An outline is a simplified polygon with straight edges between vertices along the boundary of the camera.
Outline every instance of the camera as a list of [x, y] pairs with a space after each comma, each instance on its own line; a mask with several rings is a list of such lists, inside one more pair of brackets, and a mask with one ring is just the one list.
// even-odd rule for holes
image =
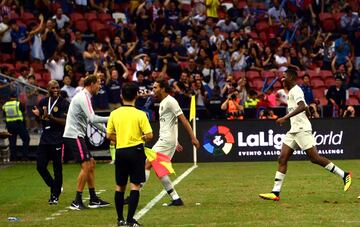
[[309, 106], [309, 110], [311, 114], [314, 114], [315, 112], [315, 110], [313, 106]]
[[231, 99], [235, 100], [237, 98], [236, 94], [233, 93], [230, 97]]

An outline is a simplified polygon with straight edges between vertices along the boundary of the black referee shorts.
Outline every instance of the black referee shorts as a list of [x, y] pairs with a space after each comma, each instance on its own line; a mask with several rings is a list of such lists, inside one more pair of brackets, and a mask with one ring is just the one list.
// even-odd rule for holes
[[126, 148], [121, 148], [116, 150], [115, 169], [116, 184], [120, 186], [126, 185], [130, 176], [130, 182], [134, 184], [139, 184], [145, 181], [145, 163], [146, 157], [144, 152], [144, 148], [143, 144], [135, 146]]

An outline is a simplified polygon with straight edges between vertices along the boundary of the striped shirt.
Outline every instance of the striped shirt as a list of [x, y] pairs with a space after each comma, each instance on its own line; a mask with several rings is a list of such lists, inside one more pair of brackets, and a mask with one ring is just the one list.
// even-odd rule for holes
[[87, 127], [88, 123], [91, 123], [101, 131], [106, 132], [105, 126], [98, 123], [106, 123], [109, 117], [104, 117], [98, 116], [94, 113], [91, 102], [91, 94], [85, 89], [83, 89], [74, 96], [70, 104], [67, 116], [66, 121], [65, 129], [63, 137], [68, 138], [72, 138], [76, 139], [76, 138], [80, 137], [84, 138], [87, 131]]

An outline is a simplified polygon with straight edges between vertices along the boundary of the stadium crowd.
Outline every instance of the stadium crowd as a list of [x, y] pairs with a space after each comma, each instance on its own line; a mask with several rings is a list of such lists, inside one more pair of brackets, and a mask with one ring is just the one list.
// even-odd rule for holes
[[98, 75], [102, 81], [101, 91], [92, 99], [95, 110], [112, 110], [121, 104], [120, 93], [122, 84], [126, 81], [136, 81], [140, 88], [140, 97], [137, 101], [137, 107], [147, 112], [150, 121], [156, 119], [157, 106], [152, 97], [152, 85], [157, 77], [166, 77], [173, 89], [173, 94], [183, 109], [189, 108], [191, 95], [196, 95], [196, 104], [201, 116], [207, 118], [232, 120], [253, 118], [273, 119], [283, 112], [287, 101], [287, 93], [281, 83], [282, 72], [290, 68], [295, 69], [313, 117], [356, 117], [355, 108], [360, 103], [360, 35], [359, 0], [307, 0], [303, 1], [285, 0], [247, 0], [164, 0], [134, 0], [130, 1], [108, 0], [103, 1], [91, 0], [56, 0], [52, 1], [42, 0], [30, 1], [0, 0], [0, 68], [1, 72], [0, 97], [2, 103], [8, 99], [12, 89], [16, 89], [21, 100], [26, 106], [29, 124], [34, 123], [31, 109], [41, 97], [41, 92], [33, 86], [44, 87], [51, 78], [60, 82], [62, 95], [69, 100], [83, 87], [84, 78], [90, 74]]

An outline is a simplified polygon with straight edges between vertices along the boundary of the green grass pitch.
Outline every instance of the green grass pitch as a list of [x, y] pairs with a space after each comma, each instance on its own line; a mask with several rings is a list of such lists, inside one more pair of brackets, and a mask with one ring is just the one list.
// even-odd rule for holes
[[[352, 170], [353, 174], [353, 184], [348, 192], [343, 192], [343, 182], [339, 177], [307, 161], [290, 161], [288, 171], [279, 202], [265, 201], [259, 198], [257, 194], [271, 191], [277, 162], [269, 162], [203, 163], [177, 185], [176, 189], [185, 203], [185, 207], [165, 207], [161, 205], [170, 201], [167, 195], [161, 200], [138, 221], [146, 226], [176, 226], [180, 227], [191, 226], [218, 226], [222, 227], [231, 226], [360, 226], [359, 203], [357, 197], [360, 193], [360, 185], [358, 181], [360, 174], [360, 160], [348, 160], [344, 161], [334, 161], [339, 167]], [[88, 209], [81, 211], [72, 211], [67, 208], [75, 196], [76, 180], [79, 170], [79, 166], [75, 164], [63, 165], [64, 191], [57, 206], [48, 205], [49, 190], [37, 172], [35, 163], [13, 165], [5, 168], [0, 168], [0, 226], [116, 226], [116, 213], [114, 203], [114, 166], [106, 163], [98, 163], [96, 167], [96, 191], [103, 190], [99, 196], [103, 199], [112, 203], [110, 207], [99, 209]], [[161, 192], [162, 186], [152, 171], [150, 180], [141, 192], [139, 210]], [[185, 164], [174, 164], [178, 176], [172, 176], [173, 180], [193, 165]], [[21, 222], [10, 222], [6, 219], [10, 216], [20, 217]], [[85, 188], [83, 198], [88, 197], [88, 192]]]

